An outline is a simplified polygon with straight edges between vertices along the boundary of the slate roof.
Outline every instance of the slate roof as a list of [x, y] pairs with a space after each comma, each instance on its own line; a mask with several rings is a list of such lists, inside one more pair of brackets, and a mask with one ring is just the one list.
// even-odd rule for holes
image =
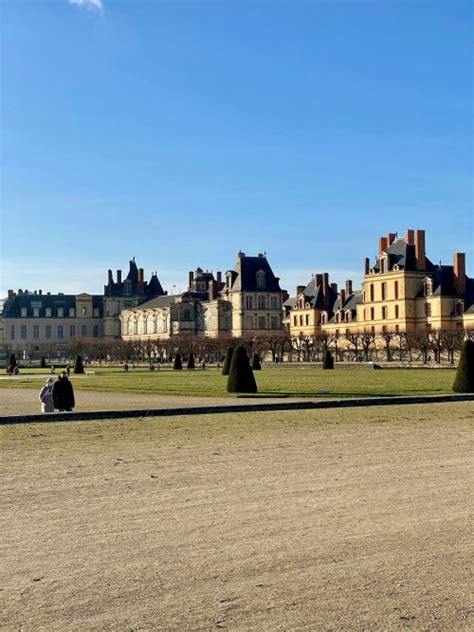
[[166, 294], [155, 272], [151, 277], [150, 282], [144, 282], [142, 291], [139, 286], [139, 272], [134, 258], [129, 261], [129, 270], [127, 276], [124, 281], [120, 283], [112, 281], [112, 283], [104, 286], [104, 294], [107, 296], [125, 296], [125, 282], [128, 281], [131, 283], [131, 291], [126, 295], [135, 296], [143, 296], [148, 297], [161, 296]]
[[[387, 253], [389, 256], [389, 270], [392, 270], [394, 265], [399, 265], [400, 270], [415, 271], [417, 270], [416, 264], [415, 245], [411, 245], [406, 242], [405, 238], [401, 237], [400, 238], [396, 238], [388, 248]], [[426, 271], [431, 272], [435, 267], [431, 261], [426, 256]], [[377, 262], [373, 266], [374, 270], [378, 272], [380, 268], [379, 262], [377, 258]]]
[[[261, 254], [255, 257], [251, 256], [247, 256], [243, 253], [239, 253], [236, 264], [233, 270], [227, 272], [231, 272], [231, 292], [250, 291], [282, 292], [279, 282], [279, 278], [275, 276], [265, 256]], [[265, 274], [265, 283], [264, 287], [257, 287], [257, 273], [262, 270]]]
[[335, 313], [342, 309], [346, 312], [347, 311], [351, 311], [354, 317], [356, 314], [356, 308], [358, 304], [362, 304], [363, 300], [363, 294], [362, 290], [357, 290], [347, 297], [346, 297], [343, 305], [341, 305], [341, 296], [339, 295], [333, 307], [334, 314], [329, 320], [330, 324], [335, 322]]
[[165, 295], [163, 296], [156, 297], [132, 308], [127, 308], [127, 311], [133, 310], [132, 311], [148, 309], [161, 308], [166, 307], [177, 302], [181, 295]]
[[321, 284], [317, 285], [317, 277], [313, 276], [303, 291], [305, 298], [305, 304], [309, 304], [309, 306], [313, 308], [326, 309], [331, 312], [338, 295], [329, 285], [328, 288], [328, 302], [326, 308], [324, 301], [323, 287]]
[[[57, 317], [59, 307], [67, 310], [76, 308], [76, 295], [54, 294], [26, 294], [24, 293], [5, 303], [3, 316], [6, 318], [21, 318], [21, 308], [27, 308], [27, 317], [33, 318], [33, 308], [39, 307], [39, 318], [46, 317], [46, 308], [51, 308], [51, 318]], [[99, 308], [99, 315], [103, 317], [103, 296], [99, 295], [92, 295], [92, 303], [93, 309]], [[65, 316], [69, 315], [66, 311]]]

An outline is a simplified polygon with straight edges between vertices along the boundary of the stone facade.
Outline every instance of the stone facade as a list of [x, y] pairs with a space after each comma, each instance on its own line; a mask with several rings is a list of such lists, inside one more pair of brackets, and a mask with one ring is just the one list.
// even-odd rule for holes
[[199, 268], [194, 272], [189, 273], [188, 290], [179, 296], [161, 297], [145, 303], [133, 309], [125, 309], [121, 314], [122, 336], [126, 340], [141, 339], [166, 339], [173, 336], [184, 335], [204, 336], [213, 338], [262, 334], [282, 331], [282, 305], [287, 296], [286, 292], [280, 288], [279, 280], [274, 274], [265, 255], [260, 254], [256, 257], [249, 257], [239, 251], [235, 267], [225, 273], [224, 282], [219, 271], [214, 278], [213, 273]]

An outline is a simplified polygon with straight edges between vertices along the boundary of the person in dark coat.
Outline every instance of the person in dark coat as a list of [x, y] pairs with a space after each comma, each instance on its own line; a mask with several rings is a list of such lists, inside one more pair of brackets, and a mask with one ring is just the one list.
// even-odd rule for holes
[[58, 376], [58, 380], [53, 384], [52, 395], [54, 406], [59, 412], [70, 411], [75, 407], [75, 402], [72, 384], [68, 378], [66, 372], [64, 371]]

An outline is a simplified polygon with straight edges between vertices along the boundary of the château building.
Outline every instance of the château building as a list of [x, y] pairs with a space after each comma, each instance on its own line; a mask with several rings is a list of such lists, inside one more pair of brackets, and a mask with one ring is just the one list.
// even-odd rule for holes
[[282, 331], [283, 303], [288, 296], [281, 287], [265, 255], [249, 256], [239, 251], [235, 267], [225, 272], [224, 281], [221, 272], [214, 273], [200, 269], [189, 273], [187, 291], [177, 296], [163, 296], [144, 303], [132, 309], [123, 309], [120, 318], [122, 325], [122, 337], [127, 340], [140, 339], [166, 339], [176, 335], [192, 335], [216, 338], [221, 337], [253, 335]]
[[9, 290], [7, 298], [4, 302], [1, 317], [2, 346], [9, 351], [20, 352], [41, 351], [45, 346], [52, 351], [60, 351], [72, 338], [120, 338], [120, 323], [119, 316], [122, 309], [135, 306], [155, 296], [166, 295], [155, 272], [149, 282], [144, 282], [144, 269], [138, 269], [134, 259], [130, 262], [128, 276], [122, 282], [122, 274], [119, 269], [115, 282], [110, 269], [108, 275], [108, 282], [104, 289], [104, 295], [94, 295], [86, 293], [75, 295], [37, 291]]

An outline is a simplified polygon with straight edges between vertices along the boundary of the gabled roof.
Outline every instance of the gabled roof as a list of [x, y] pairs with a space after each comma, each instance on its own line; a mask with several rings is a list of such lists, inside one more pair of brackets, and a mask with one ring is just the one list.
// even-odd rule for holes
[[[240, 252], [238, 255], [237, 262], [233, 270], [228, 271], [231, 275], [231, 292], [250, 291], [282, 292], [279, 282], [279, 278], [275, 276], [270, 266], [266, 257], [262, 253], [255, 257], [248, 256]], [[257, 275], [260, 271], [264, 273], [264, 287], [257, 287]]]
[[363, 300], [363, 293], [361, 290], [357, 290], [350, 295], [346, 297], [344, 302], [341, 306], [341, 296], [339, 295], [335, 303], [333, 308], [334, 314], [329, 320], [329, 322], [335, 322], [335, 313], [342, 309], [345, 311], [351, 311], [355, 316], [356, 312], [356, 308], [358, 304], [362, 304]]

